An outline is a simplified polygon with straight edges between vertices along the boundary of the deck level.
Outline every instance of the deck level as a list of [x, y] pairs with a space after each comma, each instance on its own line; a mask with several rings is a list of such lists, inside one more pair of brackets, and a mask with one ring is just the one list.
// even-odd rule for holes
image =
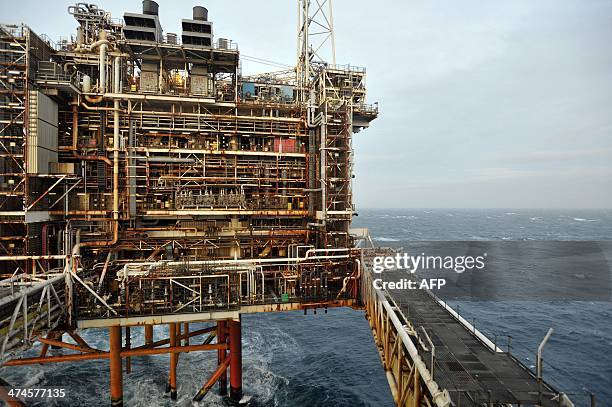
[[[431, 372], [431, 353], [429, 342], [422, 332], [423, 327], [434, 346], [434, 361], [433, 378], [439, 387], [448, 391], [451, 401], [459, 406], [481, 405], [485, 402], [492, 406], [501, 404], [555, 406], [561, 405], [556, 399], [558, 392], [545, 382], [539, 384], [536, 375], [511, 354], [500, 349], [443, 302], [426, 290], [387, 290], [381, 293], [389, 303], [399, 319], [414, 334], [410, 336], [415, 340], [419, 355]], [[420, 279], [402, 270], [385, 271], [382, 275], [383, 281], [398, 281], [403, 278]]]

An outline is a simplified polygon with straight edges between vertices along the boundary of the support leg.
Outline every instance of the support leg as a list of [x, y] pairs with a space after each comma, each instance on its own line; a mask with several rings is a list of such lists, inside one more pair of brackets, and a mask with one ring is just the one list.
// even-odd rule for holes
[[[54, 333], [53, 337], [50, 339], [55, 339], [61, 341], [63, 341], [63, 332], [56, 332], [58, 333]], [[51, 345], [51, 349], [56, 350], [60, 349], [61, 347], [55, 345]]]
[[[125, 326], [125, 348], [127, 349], [131, 349], [131, 331], [129, 326]], [[126, 372], [127, 374], [131, 373], [131, 359], [130, 357], [126, 357]]]
[[111, 403], [111, 407], [123, 407], [122, 373], [121, 349], [122, 345], [121, 336], [121, 326], [113, 326], [109, 328], [110, 342], [110, 369]]
[[235, 402], [239, 402], [242, 397], [242, 368], [241, 345], [241, 321], [229, 320], [229, 335], [230, 359], [231, 357], [230, 366], [230, 399]]
[[[170, 368], [169, 383], [171, 400], [177, 400], [177, 394], [176, 373], [178, 361], [178, 353], [170, 353]], [[169, 328], [170, 346], [173, 347], [177, 346], [177, 330], [176, 323], [170, 323]]]
[[[221, 344], [227, 342], [227, 321], [218, 321], [217, 326], [217, 343]], [[219, 377], [219, 396], [227, 396], [227, 372], [228, 371], [224, 370]], [[222, 365], [226, 359], [227, 355], [227, 351], [224, 349], [219, 349], [218, 352], [218, 366]]]
[[189, 335], [189, 323], [187, 322], [184, 323], [183, 331], [183, 335], [186, 336], [186, 337], [183, 342], [184, 346], [189, 346], [189, 342], [190, 342], [188, 335]]
[[153, 342], [153, 326], [149, 324], [148, 324], [144, 326], [145, 344], [149, 345], [150, 344]]
[[201, 401], [212, 387], [213, 387], [216, 381], [218, 381], [220, 376], [225, 373], [228, 366], [231, 361], [231, 357], [228, 357], [219, 365], [217, 369], [209, 379], [199, 391], [193, 399], [195, 401]]

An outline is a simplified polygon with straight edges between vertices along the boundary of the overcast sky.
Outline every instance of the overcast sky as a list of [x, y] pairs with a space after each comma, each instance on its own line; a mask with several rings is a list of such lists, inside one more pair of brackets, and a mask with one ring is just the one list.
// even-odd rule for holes
[[[336, 0], [334, 4], [337, 62], [367, 67], [369, 99], [380, 103], [380, 116], [371, 127], [355, 136], [356, 162], [355, 200], [358, 207], [579, 208], [612, 208], [612, 0], [414, 1], [381, 0], [376, 2]], [[229, 37], [238, 43], [242, 54], [294, 65], [296, 52], [296, 0], [202, 1], [208, 9], [216, 37]], [[73, 32], [77, 22], [65, 11], [72, 2], [21, 0], [0, 2], [1, 22], [23, 22], [55, 39]], [[160, 0], [160, 19], [165, 32], [180, 32], [180, 18], [190, 18], [193, 1]], [[139, 12], [141, 1], [98, 1], [98, 5], [119, 18], [126, 11]], [[244, 62], [243, 71], [265, 71], [267, 67]]]

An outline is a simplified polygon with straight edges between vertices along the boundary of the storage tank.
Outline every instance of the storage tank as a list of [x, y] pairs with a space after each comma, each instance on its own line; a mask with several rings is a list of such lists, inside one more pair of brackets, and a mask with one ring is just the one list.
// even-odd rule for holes
[[82, 91], [85, 93], [90, 93], [91, 91], [91, 77], [87, 75], [84, 75], [82, 79]]
[[208, 15], [208, 11], [205, 7], [201, 6], [194, 6], [193, 9], [193, 19], [196, 20], [203, 21], [207, 21]]
[[143, 0], [142, 4], [143, 6], [143, 14], [150, 15], [156, 15], [157, 17], [159, 10], [159, 6], [157, 2], [150, 0]]

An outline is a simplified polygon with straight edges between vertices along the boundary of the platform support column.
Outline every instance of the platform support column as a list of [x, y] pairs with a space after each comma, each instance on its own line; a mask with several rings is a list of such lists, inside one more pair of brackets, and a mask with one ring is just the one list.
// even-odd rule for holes
[[229, 320], [229, 344], [231, 361], [230, 359], [230, 399], [235, 402], [239, 402], [242, 397], [242, 367], [241, 344], [241, 320]]
[[[217, 343], [221, 344], [227, 342], [227, 321], [217, 321]], [[219, 378], [219, 396], [227, 396], [227, 372], [225, 369]], [[226, 349], [218, 349], [218, 365], [221, 366], [227, 357], [227, 353]]]
[[190, 340], [188, 336], [189, 334], [189, 324], [188, 322], [184, 322], [183, 331], [183, 335], [185, 338], [183, 341], [183, 345], [185, 346], [189, 346], [190, 344]]
[[[131, 331], [129, 326], [125, 326], [125, 348], [127, 349], [131, 349]], [[131, 373], [131, 359], [130, 357], [126, 357], [126, 372], [127, 374]]]
[[121, 354], [122, 342], [121, 327], [119, 326], [109, 326], [110, 346], [110, 380], [111, 402], [111, 407], [123, 407], [123, 402], [122, 363]]
[[[170, 353], [170, 367], [169, 382], [170, 394], [171, 400], [177, 400], [177, 386], [176, 373], [178, 361], [178, 353]], [[169, 331], [170, 347], [177, 347], [177, 328], [176, 323], [169, 323]]]
[[149, 345], [150, 344], [153, 342], [153, 326], [149, 324], [146, 324], [144, 327], [145, 344]]

